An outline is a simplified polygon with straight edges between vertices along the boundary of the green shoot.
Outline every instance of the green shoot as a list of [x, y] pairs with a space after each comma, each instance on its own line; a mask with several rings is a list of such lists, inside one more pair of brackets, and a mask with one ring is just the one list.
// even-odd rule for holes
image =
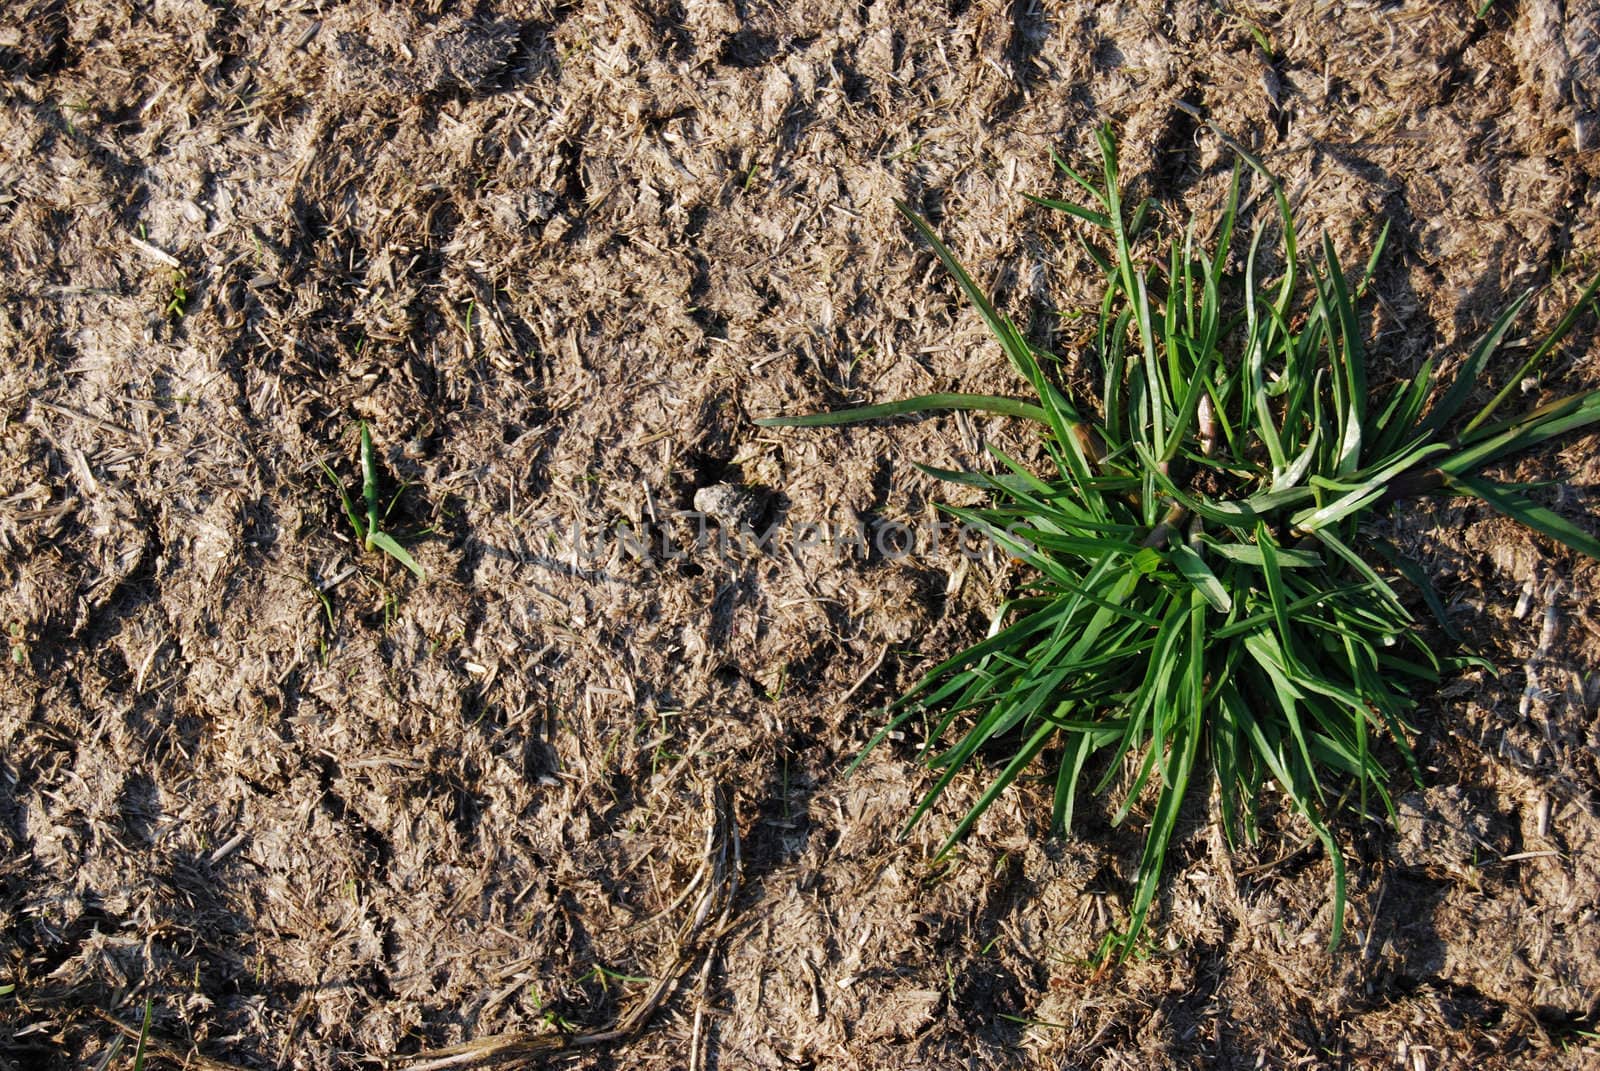
[[[148, 997], [144, 1004], [142, 1026], [138, 1036], [132, 1064], [133, 1071], [144, 1071], [146, 1063], [153, 1009], [151, 1001]], [[121, 1054], [124, 1044], [124, 1037], [119, 1034], [93, 1066], [93, 1071], [107, 1071]]]
[[143, 1071], [145, 1065], [147, 1049], [152, 1021], [152, 1005], [150, 999], [146, 998], [144, 1009], [142, 1025], [134, 1056], [133, 1071]]
[[379, 480], [376, 460], [368, 426], [364, 420], [360, 425], [360, 461], [362, 473], [362, 498], [365, 509], [364, 517], [357, 509], [340, 479], [326, 463], [322, 463], [322, 470], [338, 492], [343, 510], [363, 551], [379, 550], [388, 555], [410, 571], [420, 580], [426, 579], [423, 569], [406, 549], [389, 533], [383, 530], [379, 502]]
[[596, 981], [604, 992], [610, 989], [610, 983], [631, 984], [649, 984], [653, 982], [652, 978], [631, 975], [608, 968], [601, 964], [596, 962], [588, 973], [584, 974], [584, 979]]
[[[1098, 327], [1086, 358], [1101, 389], [1088, 405], [1067, 399], [1048, 369], [1059, 359], [1036, 348], [990, 301], [926, 222], [903, 204], [899, 208], [957, 282], [1032, 393], [1029, 401], [947, 393], [835, 412], [757, 421], [764, 426], [820, 426], [962, 408], [1023, 417], [1040, 424], [1049, 470], [1041, 475], [993, 448], [1001, 473], [923, 471], [990, 492], [988, 505], [945, 511], [1032, 568], [1034, 576], [996, 611], [989, 637], [932, 667], [894, 704], [861, 757], [896, 733], [926, 725], [919, 753], [936, 778], [907, 820], [908, 832], [965, 771], [997, 770], [943, 843], [946, 855], [999, 795], [1042, 762], [1051, 770], [1053, 829], [1070, 831], [1080, 788], [1114, 793], [1115, 821], [1138, 819], [1146, 838], [1122, 929], [1107, 936], [1101, 952], [1124, 958], [1139, 946], [1184, 809], [1219, 791], [1221, 824], [1231, 845], [1255, 838], [1262, 795], [1277, 792], [1324, 848], [1332, 875], [1331, 948], [1341, 942], [1347, 876], [1334, 818], [1343, 810], [1393, 812], [1380, 743], [1421, 779], [1409, 746], [1416, 695], [1434, 691], [1442, 675], [1474, 660], [1438, 658], [1391, 581], [1427, 579], [1363, 526], [1403, 496], [1442, 492], [1467, 495], [1579, 552], [1600, 558], [1600, 540], [1515, 487], [1482, 476], [1486, 465], [1600, 422], [1600, 390], [1557, 399], [1514, 419], [1494, 419], [1513, 391], [1509, 385], [1474, 413], [1467, 408], [1529, 297], [1516, 299], [1449, 378], [1430, 360], [1412, 377], [1381, 389], [1369, 379], [1359, 298], [1368, 291], [1378, 254], [1351, 281], [1329, 239], [1302, 247], [1284, 190], [1258, 159], [1228, 141], [1240, 161], [1210, 249], [1190, 227], [1152, 257], [1134, 249], [1152, 204], [1129, 206], [1120, 197], [1115, 144], [1108, 128], [1098, 134], [1103, 166], [1096, 182], [1058, 162], [1089, 202], [1034, 201], [1073, 216], [1106, 280]], [[1600, 288], [1598, 278], [1510, 380], [1514, 386], [1544, 366]], [[1243, 187], [1264, 183], [1269, 220], [1242, 219]], [[1439, 598], [1424, 585], [1421, 600], [1450, 632]]]
[[185, 316], [189, 297], [189, 292], [187, 288], [187, 274], [182, 268], [174, 268], [171, 273], [169, 299], [164, 309], [164, 314], [168, 319], [179, 320]]

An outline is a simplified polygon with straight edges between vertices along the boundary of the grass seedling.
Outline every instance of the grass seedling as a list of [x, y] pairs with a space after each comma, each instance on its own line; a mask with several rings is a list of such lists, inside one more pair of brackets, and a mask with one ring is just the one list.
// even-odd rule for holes
[[[1499, 415], [1516, 388], [1545, 364], [1600, 286], [1598, 278], [1500, 390], [1474, 413], [1467, 406], [1532, 293], [1516, 297], [1445, 383], [1430, 358], [1414, 376], [1378, 393], [1369, 382], [1357, 296], [1365, 292], [1379, 253], [1353, 281], [1326, 238], [1317, 264], [1306, 263], [1286, 195], [1262, 165], [1241, 148], [1224, 212], [1209, 243], [1190, 226], [1149, 262], [1134, 255], [1151, 204], [1127, 205], [1119, 190], [1116, 147], [1108, 129], [1098, 134], [1104, 170], [1095, 182], [1061, 165], [1088, 201], [1034, 200], [1080, 220], [1084, 245], [1106, 278], [1089, 360], [1099, 396], [1083, 409], [1064, 396], [1050, 370], [1058, 358], [1034, 346], [991, 302], [922, 218], [898, 206], [971, 301], [1034, 396], [1031, 400], [948, 393], [758, 424], [813, 427], [957, 408], [1026, 418], [1040, 424], [1048, 470], [1042, 474], [990, 446], [998, 473], [922, 470], [990, 493], [985, 507], [944, 510], [1032, 568], [1032, 577], [996, 610], [988, 637], [933, 667], [896, 702], [866, 752], [897, 732], [925, 724], [920, 755], [938, 775], [905, 824], [909, 831], [976, 759], [997, 772], [943, 844], [944, 855], [1008, 786], [1040, 759], [1052, 763], [1054, 830], [1070, 830], [1080, 784], [1114, 792], [1115, 821], [1142, 816], [1146, 838], [1124, 927], [1106, 936], [1100, 955], [1128, 956], [1145, 928], [1183, 804], [1220, 788], [1220, 820], [1231, 845], [1257, 837], [1257, 802], [1273, 787], [1324, 845], [1332, 868], [1331, 948], [1342, 938], [1346, 869], [1332, 821], [1343, 807], [1366, 817], [1374, 800], [1394, 816], [1377, 742], [1387, 739], [1420, 781], [1408, 743], [1415, 695], [1464, 662], [1436, 657], [1392, 583], [1396, 573], [1418, 584], [1422, 599], [1443, 623], [1443, 609], [1422, 573], [1362, 526], [1398, 498], [1435, 491], [1469, 496], [1585, 554], [1600, 557], [1600, 542], [1514, 486], [1481, 475], [1486, 466], [1600, 421], [1600, 390], [1563, 397], [1509, 419]], [[1268, 187], [1261, 218], [1236, 240], [1243, 186], [1258, 179]]]
[[382, 528], [382, 521], [388, 512], [379, 513], [378, 472], [369, 429], [364, 420], [360, 425], [360, 461], [362, 473], [362, 494], [366, 515], [359, 513], [339, 478], [327, 463], [321, 463], [324, 473], [337, 490], [345, 513], [362, 549], [367, 552], [378, 550], [388, 555], [412, 572], [420, 580], [426, 579], [422, 568], [399, 542]]
[[655, 980], [647, 977], [634, 976], [610, 969], [597, 962], [593, 966], [590, 971], [583, 976], [584, 980], [592, 980], [597, 982], [602, 992], [608, 992], [611, 984], [616, 983], [624, 985], [635, 984], [650, 984]]
[[187, 273], [182, 269], [173, 269], [171, 273], [169, 299], [164, 309], [164, 313], [167, 318], [173, 320], [181, 320], [186, 314], [189, 292], [187, 288]]
[[[151, 1001], [147, 998], [144, 1005], [142, 1026], [137, 1041], [132, 1063], [132, 1071], [144, 1071], [146, 1064], [153, 1010]], [[120, 1055], [124, 1046], [124, 1038], [118, 1035], [100, 1059], [93, 1065], [93, 1071], [107, 1071]]]
[[143, 1021], [134, 1056], [133, 1071], [143, 1071], [146, 1061], [146, 1056], [152, 1019], [152, 1003], [148, 997], [144, 1006]]

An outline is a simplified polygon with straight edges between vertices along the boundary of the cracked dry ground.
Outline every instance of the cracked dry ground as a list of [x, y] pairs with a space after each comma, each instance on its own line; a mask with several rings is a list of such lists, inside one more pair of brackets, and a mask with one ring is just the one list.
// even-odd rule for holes
[[[1125, 904], [1140, 841], [1092, 803], [1076, 839], [1047, 839], [1047, 786], [1028, 784], [990, 811], [952, 866], [931, 866], [929, 849], [980, 787], [972, 779], [906, 844], [894, 832], [926, 781], [908, 744], [842, 776], [887, 700], [924, 660], [978, 634], [1016, 566], [941, 552], [901, 561], [816, 547], [728, 557], [577, 552], [551, 534], [661, 528], [708, 487], [747, 487], [795, 522], [919, 521], [939, 493], [910, 463], [982, 465], [986, 438], [1028, 451], [1025, 428], [967, 416], [848, 431], [759, 432], [750, 417], [939, 390], [1017, 392], [997, 350], [891, 205], [910, 199], [1038, 341], [1073, 359], [1097, 294], [1069, 225], [1021, 196], [1062, 190], [1047, 152], [1090, 162], [1095, 124], [1114, 124], [1134, 191], [1204, 219], [1217, 208], [1232, 160], [1181, 101], [1257, 150], [1351, 263], [1393, 222], [1367, 325], [1385, 378], [1459, 355], [1511, 292], [1555, 278], [1533, 320], [1548, 325], [1600, 251], [1596, 15], [1575, 0], [1425, 3], [1087, 2], [495, 2], [433, 6], [12, 0], [0, 29], [0, 615], [12, 653], [0, 676], [0, 985], [0, 1067], [93, 1067], [150, 1002], [161, 1059], [197, 1066], [336, 1068], [518, 1031], [551, 1037], [643, 1027], [561, 1057], [580, 1067], [863, 1068], [1241, 1066], [1592, 1066], [1600, 969], [1595, 567], [1466, 505], [1442, 500], [1396, 517], [1393, 534], [1430, 573], [1472, 644], [1505, 671], [1459, 677], [1426, 704], [1419, 743], [1429, 786], [1404, 798], [1397, 828], [1342, 827], [1353, 864], [1349, 946], [1326, 955], [1328, 862], [1290, 822], [1230, 857], [1199, 812], [1183, 825], [1150, 956], [1100, 978], [1085, 961]], [[389, 520], [426, 569], [425, 581], [355, 546], [322, 462], [354, 489], [360, 420], [375, 436]], [[1593, 438], [1519, 467], [1515, 479], [1571, 478], [1546, 499], [1592, 530]], [[1570, 390], [1600, 383], [1592, 325], [1562, 351], [1557, 373]]]

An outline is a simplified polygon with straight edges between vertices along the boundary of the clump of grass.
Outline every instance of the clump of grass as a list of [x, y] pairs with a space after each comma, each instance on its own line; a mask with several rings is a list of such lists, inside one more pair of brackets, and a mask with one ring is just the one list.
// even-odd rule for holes
[[[1153, 798], [1126, 924], [1101, 949], [1125, 958], [1145, 928], [1183, 802], [1219, 787], [1221, 820], [1230, 843], [1256, 836], [1257, 803], [1272, 785], [1311, 827], [1333, 863], [1331, 947], [1341, 940], [1346, 876], [1331, 819], [1344, 806], [1366, 816], [1373, 800], [1394, 816], [1376, 743], [1387, 738], [1420, 780], [1409, 745], [1414, 696], [1461, 662], [1437, 658], [1391, 581], [1396, 573], [1415, 582], [1442, 623], [1444, 612], [1419, 571], [1362, 527], [1399, 497], [1429, 492], [1468, 495], [1583, 553], [1600, 558], [1600, 542], [1513, 486], [1480, 475], [1485, 466], [1600, 420], [1600, 390], [1563, 397], [1517, 417], [1496, 419], [1520, 382], [1544, 365], [1596, 292], [1598, 279], [1487, 403], [1468, 413], [1479, 382], [1532, 293], [1516, 298], [1444, 383], [1433, 361], [1373, 399], [1357, 303], [1379, 254], [1353, 282], [1325, 237], [1319, 264], [1304, 259], [1289, 202], [1267, 169], [1241, 149], [1226, 207], [1210, 243], [1188, 228], [1152, 263], [1137, 260], [1133, 242], [1151, 207], [1122, 201], [1113, 136], [1102, 130], [1099, 182], [1060, 166], [1088, 196], [1084, 204], [1034, 198], [1087, 224], [1084, 244], [1107, 279], [1092, 350], [1100, 391], [1091, 410], [1072, 404], [1048, 373], [1057, 358], [1037, 348], [996, 308], [922, 218], [898, 206], [953, 275], [1034, 395], [1033, 401], [949, 393], [759, 424], [815, 427], [954, 407], [1025, 417], [1040, 424], [1049, 471], [1041, 474], [991, 446], [1000, 474], [926, 469], [933, 476], [989, 491], [987, 507], [944, 509], [1032, 567], [1036, 575], [998, 609], [986, 639], [933, 667], [897, 702], [867, 751], [915, 718], [929, 719], [921, 755], [939, 775], [906, 823], [909, 831], [963, 771], [999, 751], [999, 771], [944, 843], [947, 852], [1004, 790], [1044, 755], [1054, 760], [1053, 828], [1069, 830], [1080, 784], [1117, 792], [1117, 822]], [[1276, 216], [1237, 236], [1241, 191], [1252, 172], [1269, 186]], [[1273, 278], [1264, 269], [1269, 238], [1277, 248]]]
[[[338, 475], [325, 463], [321, 463], [324, 474], [337, 490], [343, 510], [363, 551], [378, 550], [390, 556], [410, 571], [420, 580], [425, 580], [425, 572], [412, 556], [381, 524], [389, 511], [379, 509], [379, 480], [376, 459], [368, 426], [364, 420], [360, 425], [360, 442], [359, 455], [362, 474], [362, 494], [366, 514], [359, 514]], [[388, 509], [399, 499], [397, 494]]]

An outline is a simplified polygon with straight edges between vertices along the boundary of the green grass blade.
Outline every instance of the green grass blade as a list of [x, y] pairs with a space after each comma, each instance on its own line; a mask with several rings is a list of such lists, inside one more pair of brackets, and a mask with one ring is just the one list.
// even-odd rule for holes
[[319, 463], [328, 480], [338, 492], [343, 510], [356, 536], [358, 542], [365, 548], [367, 531], [363, 522], [343, 484], [333, 470], [325, 463]]
[[929, 224], [903, 202], [895, 201], [896, 206], [935, 252], [936, 256], [957, 281], [959, 287], [978, 311], [993, 337], [999, 342], [1013, 366], [1031, 385], [1040, 399], [1044, 422], [1051, 427], [1059, 441], [1067, 442], [1078, 419], [1048, 381], [1035, 358], [1033, 349], [1011, 321], [998, 311]]
[[1477, 430], [1460, 450], [1434, 466], [1443, 474], [1455, 476], [1470, 474], [1499, 459], [1525, 450], [1535, 445], [1600, 422], [1600, 389], [1552, 401], [1520, 418]]
[[951, 849], [969, 830], [994, 801], [1021, 773], [1033, 760], [1055, 734], [1057, 729], [1048, 722], [1039, 726], [948, 836], [938, 852], [936, 857], [944, 857]]
[[1298, 457], [1280, 472], [1275, 474], [1270, 489], [1274, 492], [1287, 491], [1300, 485], [1316, 460], [1321, 434], [1321, 427], [1314, 427], [1309, 440]]
[[[1152, 711], [1156, 712], [1154, 722], [1160, 723], [1159, 697], [1170, 690], [1170, 679], [1186, 610], [1170, 599], [1158, 630], [1155, 644], [1145, 665], [1138, 689], [1127, 704], [1128, 720], [1124, 733], [1095, 791], [1104, 792], [1117, 777], [1122, 759], [1139, 746], [1148, 725], [1152, 724]], [[1147, 765], [1136, 781], [1129, 788], [1123, 803], [1112, 817], [1113, 824], [1118, 824], [1124, 819], [1134, 803], [1148, 771]], [[1152, 748], [1156, 748], [1157, 743], [1155, 730], [1151, 730]]]
[[380, 531], [368, 531], [368, 540], [371, 545], [389, 555], [414, 574], [418, 580], [427, 580], [424, 571], [407, 550], [387, 533]]
[[364, 420], [360, 425], [360, 459], [363, 481], [362, 487], [367, 519], [366, 529], [367, 541], [370, 546], [373, 534], [380, 528], [378, 497], [378, 472], [369, 427]]
[[1385, 540], [1372, 540], [1371, 544], [1397, 572], [1401, 574], [1419, 593], [1437, 622], [1448, 637], [1458, 643], [1464, 641], [1462, 636], [1449, 619], [1447, 610], [1426, 571], [1414, 560], [1407, 557], [1392, 544]]
[[1076, 732], [1077, 746], [1072, 749], [1070, 760], [1064, 756], [1058, 775], [1052, 808], [1052, 829], [1060, 836], [1071, 832], [1078, 783], [1087, 759], [1094, 749], [1094, 734], [1090, 731]]
[[1228, 613], [1232, 608], [1233, 602], [1227, 588], [1196, 551], [1186, 544], [1178, 543], [1170, 550], [1170, 557], [1174, 565], [1213, 609], [1220, 613]]
[[1248, 704], [1240, 703], [1232, 711], [1243, 725], [1256, 753], [1266, 764], [1294, 807], [1307, 821], [1326, 848], [1333, 867], [1333, 899], [1330, 950], [1336, 948], [1342, 938], [1346, 888], [1345, 862], [1331, 831], [1321, 819], [1306, 797], [1303, 784], [1290, 771], [1282, 756], [1251, 713]]
[[[1429, 412], [1420, 429], [1426, 433], [1435, 434], [1442, 432], [1459, 412], [1480, 382], [1487, 363], [1499, 349], [1509, 331], [1535, 291], [1531, 289], [1525, 291], [1503, 310], [1490, 329], [1480, 338], [1467, 358], [1456, 372], [1449, 388]], [[1482, 421], [1474, 420], [1474, 426]]]
[[1411, 620], [1410, 612], [1401, 603], [1391, 587], [1371, 566], [1366, 560], [1356, 553], [1330, 530], [1323, 528], [1311, 533], [1313, 537], [1345, 561], [1358, 575], [1364, 579], [1371, 590], [1405, 623]]
[[1338, 451], [1339, 472], [1348, 473], [1359, 469], [1367, 400], [1364, 348], [1358, 320], [1331, 237], [1324, 235], [1323, 246], [1327, 266], [1328, 299], [1337, 318], [1342, 346], [1333, 346], [1334, 381], [1336, 385], [1335, 397], [1344, 399], [1344, 411], [1339, 418], [1343, 429]]
[[147, 997], [144, 1004], [143, 1019], [134, 1055], [133, 1066], [133, 1071], [144, 1071], [147, 1057], [152, 1021], [152, 1001]]
[[[1208, 547], [1220, 555], [1238, 563], [1258, 567], [1265, 567], [1265, 551], [1263, 538], [1258, 534], [1256, 543], [1224, 543], [1204, 536]], [[1277, 569], [1317, 568], [1326, 564], [1322, 557], [1314, 553], [1300, 549], [1278, 547], [1274, 542], [1272, 551]]]
[[1361, 278], [1355, 289], [1355, 296], [1359, 298], [1365, 295], [1374, 277], [1378, 263], [1386, 246], [1390, 234], [1392, 221], [1386, 219], [1384, 222], [1363, 270]]
[[1514, 391], [1520, 389], [1524, 379], [1538, 369], [1570, 332], [1587, 305], [1593, 300], [1600, 289], [1600, 275], [1596, 275], [1551, 332], [1535, 351], [1494, 397], [1465, 427], [1464, 433], [1469, 433], [1484, 423]]
[[1067, 618], [1066, 608], [1058, 604], [1054, 604], [1020, 619], [936, 666], [922, 677], [899, 699], [889, 708], [892, 712], [911, 703], [939, 679], [962, 669], [990, 655], [1019, 645], [1042, 631], [1056, 627]]
[[1001, 344], [1016, 370], [1032, 383], [1036, 383], [1036, 371], [1031, 352], [1008, 319], [995, 308], [990, 300], [928, 223], [904, 202], [896, 200], [895, 205], [933, 250], [936, 256], [956, 280], [960, 289], [977, 310], [991, 333]]
[[1166, 433], [1166, 413], [1169, 402], [1166, 385], [1156, 354], [1155, 335], [1145, 277], [1141, 271], [1135, 278], [1135, 317], [1143, 349], [1145, 385], [1148, 406], [1146, 417], [1149, 434], [1147, 446], [1151, 453], [1160, 456], [1165, 455]]
[[1069, 202], [1024, 193], [1026, 199], [1043, 207], [1069, 214], [1097, 226], [1104, 228], [1110, 228], [1110, 220], [1104, 213]]
[[1265, 524], [1257, 523], [1257, 545], [1261, 553], [1262, 571], [1268, 598], [1278, 632], [1279, 645], [1284, 654], [1286, 664], [1290, 666], [1298, 665], [1298, 661], [1294, 647], [1295, 630], [1292, 625], [1288, 592], [1280, 567], [1279, 552], [1269, 530]]
[[1560, 542], [1570, 548], [1592, 558], [1600, 559], [1600, 541], [1550, 509], [1540, 505], [1517, 489], [1481, 477], [1457, 476], [1446, 482], [1449, 488], [1480, 499], [1501, 513]]
[[1385, 458], [1398, 447], [1408, 434], [1421, 436], [1427, 433], [1417, 430], [1417, 423], [1427, 399], [1434, 388], [1436, 379], [1434, 358], [1427, 358], [1412, 379], [1396, 387], [1395, 396], [1380, 426], [1380, 433], [1372, 451], [1377, 458]]
[[1021, 417], [1043, 423], [1047, 422], [1045, 410], [1039, 406], [1011, 398], [961, 393], [935, 393], [897, 401], [792, 417], [768, 417], [755, 420], [755, 425], [763, 427], [816, 427], [845, 425], [893, 417], [947, 410], [961, 410], [990, 412], [999, 415]]
[[[1128, 930], [1121, 944], [1121, 958], [1127, 958], [1145, 924], [1164, 870], [1166, 856], [1188, 788], [1202, 735], [1203, 713], [1196, 697], [1185, 689], [1168, 744], [1172, 752], [1163, 766], [1163, 781], [1155, 812], [1150, 821], [1129, 913]], [[1197, 592], [1189, 618], [1191, 629], [1187, 661], [1196, 671], [1203, 662], [1204, 633], [1200, 623], [1204, 616]], [[1152, 743], [1152, 755], [1162, 755], [1162, 744]]]
[[1103, 205], [1106, 201], [1105, 195], [1101, 191], [1074, 169], [1067, 164], [1053, 149], [1049, 149], [1049, 155], [1052, 161], [1059, 169], [1091, 195], [1095, 200]]
[[1269, 336], [1274, 327], [1271, 315], [1263, 322], [1256, 297], [1256, 265], [1260, 243], [1266, 230], [1258, 225], [1254, 230], [1245, 263], [1244, 286], [1246, 296], [1245, 311], [1246, 338], [1241, 403], [1246, 408], [1240, 415], [1240, 423], [1255, 430], [1267, 447], [1274, 473], [1282, 472], [1286, 465], [1286, 455], [1268, 396], [1264, 370], [1266, 357], [1270, 345]]

